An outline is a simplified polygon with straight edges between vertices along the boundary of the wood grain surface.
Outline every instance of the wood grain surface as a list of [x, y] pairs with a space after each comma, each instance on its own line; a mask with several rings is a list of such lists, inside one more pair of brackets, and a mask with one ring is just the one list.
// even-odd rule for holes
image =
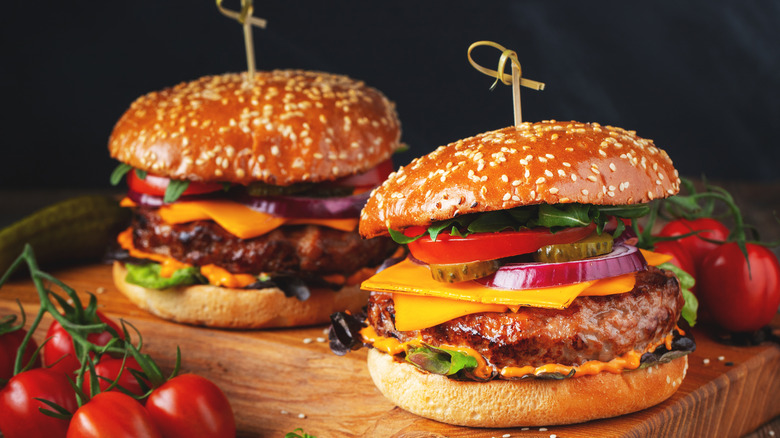
[[[689, 373], [678, 392], [667, 402], [644, 411], [621, 417], [575, 425], [528, 429], [473, 429], [446, 425], [418, 417], [396, 408], [375, 389], [365, 367], [365, 349], [340, 358], [331, 353], [326, 342], [325, 326], [278, 330], [248, 331], [230, 331], [180, 325], [162, 320], [134, 307], [113, 286], [110, 269], [108, 265], [89, 265], [54, 271], [54, 275], [84, 295], [87, 291], [96, 293], [102, 310], [112, 317], [125, 319], [137, 327], [144, 336], [144, 351], [155, 357], [164, 369], [170, 370], [174, 363], [176, 345], [181, 347], [184, 371], [198, 373], [215, 381], [230, 398], [242, 437], [280, 437], [298, 427], [318, 437], [450, 437], [551, 436], [564, 437], [715, 436], [743, 436], [780, 414], [780, 347], [774, 344], [746, 347], [729, 346], [715, 342], [705, 331], [695, 330], [698, 348], [690, 357]], [[37, 296], [31, 283], [21, 277], [0, 289], [0, 316], [18, 312], [14, 299], [19, 298], [29, 314], [37, 311]], [[50, 319], [45, 319], [35, 338], [40, 342]], [[780, 327], [780, 319], [776, 317], [774, 327]]]

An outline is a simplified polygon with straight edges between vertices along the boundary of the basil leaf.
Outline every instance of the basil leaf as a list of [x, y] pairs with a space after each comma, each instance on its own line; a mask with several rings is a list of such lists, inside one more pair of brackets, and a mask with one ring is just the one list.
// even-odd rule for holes
[[182, 195], [189, 185], [189, 181], [185, 180], [170, 180], [165, 193], [163, 201], [165, 203], [170, 203], [174, 202]]
[[139, 169], [135, 169], [136, 176], [140, 179], [143, 180], [145, 180], [147, 175], [147, 172], [143, 170]]
[[110, 182], [113, 187], [119, 184], [124, 176], [132, 169], [132, 166], [124, 163], [120, 163], [112, 172], [110, 176]]
[[697, 318], [698, 302], [697, 298], [690, 290], [695, 284], [695, 279], [685, 271], [675, 265], [667, 262], [657, 266], [659, 268], [673, 272], [678, 278], [682, 294], [685, 301], [682, 311], [682, 316], [688, 323], [691, 327], [695, 326]]
[[161, 265], [156, 263], [151, 263], [144, 265], [135, 265], [127, 263], [125, 266], [128, 272], [125, 280], [129, 283], [152, 289], [164, 289], [177, 286], [181, 286], [205, 282], [204, 281], [197, 267], [182, 268], [177, 270], [168, 278], [160, 276]]
[[403, 232], [393, 230], [392, 228], [388, 228], [388, 233], [389, 231], [390, 236], [396, 243], [401, 244], [407, 244], [416, 240], [424, 236], [426, 234], [424, 233], [417, 236], [411, 237], [406, 236]]

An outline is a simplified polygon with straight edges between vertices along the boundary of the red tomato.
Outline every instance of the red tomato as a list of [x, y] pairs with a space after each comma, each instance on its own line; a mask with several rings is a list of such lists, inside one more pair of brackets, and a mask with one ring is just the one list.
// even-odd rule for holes
[[339, 179], [333, 182], [334, 185], [352, 187], [371, 187], [379, 185], [386, 180], [390, 173], [392, 173], [394, 169], [392, 159], [388, 159], [363, 173], [350, 176]]
[[490, 260], [533, 252], [546, 245], [560, 243], [570, 243], [582, 239], [594, 231], [596, 225], [592, 224], [586, 227], [567, 228], [552, 234], [548, 228], [537, 228], [519, 231], [506, 231], [490, 233], [477, 233], [471, 234], [466, 237], [458, 237], [443, 233], [439, 234], [436, 241], [432, 241], [427, 235], [408, 244], [408, 248], [414, 257], [426, 263], [446, 264], [453, 263], [459, 263], [482, 260]]
[[[17, 330], [0, 335], [0, 385], [12, 377], [15, 362], [18, 350], [27, 332], [22, 328]], [[30, 360], [37, 346], [33, 339], [31, 338], [26, 348], [22, 358], [22, 366], [25, 366]], [[35, 360], [33, 367], [40, 367], [41, 362], [39, 355]]]
[[[674, 258], [669, 262], [680, 268], [695, 278], [696, 280], [697, 276], [695, 265], [692, 257], [683, 245], [678, 241], [663, 241], [655, 244], [654, 252], [670, 255]], [[697, 290], [695, 285], [692, 290], [693, 291]]]
[[77, 410], [74, 415], [67, 430], [67, 438], [101, 438], [105, 437], [118, 438], [132, 438], [141, 437], [150, 438], [161, 437], [160, 432], [152, 421], [150, 415], [138, 401], [128, 395], [118, 392], [108, 392], [98, 394]]
[[700, 238], [700, 236], [706, 238], [714, 240], [725, 241], [730, 233], [729, 229], [722, 223], [712, 218], [700, 218], [695, 220], [677, 219], [673, 220], [664, 226], [658, 235], [664, 237], [684, 235], [693, 231], [701, 231], [699, 234], [683, 238], [679, 240], [680, 244], [688, 251], [692, 258], [697, 271], [701, 271], [700, 267], [709, 253], [719, 245], [717, 244], [708, 242]]
[[[121, 369], [122, 371], [118, 385], [136, 395], [141, 396], [144, 392], [135, 377], [129, 370], [131, 369], [141, 371], [143, 371], [134, 357], [127, 357], [123, 371], [122, 368], [123, 358], [115, 358], [105, 355], [100, 360], [95, 366], [95, 372], [97, 376], [101, 376], [110, 380], [98, 379], [100, 391], [104, 391], [119, 375]], [[91, 385], [90, 380], [91, 374], [88, 370], [84, 380], [83, 388], [85, 394], [89, 395], [91, 392]], [[112, 390], [118, 390], [116, 387]]]
[[757, 330], [769, 323], [775, 315], [780, 304], [780, 264], [774, 254], [765, 247], [753, 244], [746, 244], [750, 265], [750, 273], [745, 258], [738, 245], [732, 242], [724, 244], [712, 251], [704, 261], [699, 280], [699, 294], [703, 304], [717, 323], [728, 330], [736, 332], [745, 332]]
[[[169, 178], [147, 174], [145, 179], [141, 179], [136, 175], [135, 171], [130, 171], [127, 176], [127, 180], [129, 188], [136, 192], [157, 196], [164, 196], [170, 180]], [[210, 183], [190, 181], [187, 188], [182, 195], [191, 195], [208, 193], [218, 191], [223, 189], [223, 185], [219, 183]]]
[[235, 436], [236, 432], [235, 420], [232, 409], [226, 397], [214, 383], [203, 377], [192, 374], [184, 374], [173, 378], [154, 390], [147, 400], [146, 407], [155, 423], [165, 438], [181, 437], [196, 438], [204, 438], [211, 437], [218, 438]]
[[18, 374], [10, 379], [8, 383], [0, 392], [0, 430], [5, 438], [40, 438], [60, 437], [64, 436], [68, 427], [68, 421], [47, 416], [39, 411], [39, 407], [50, 409], [47, 405], [35, 398], [40, 398], [53, 402], [69, 411], [73, 412], [78, 408], [74, 392], [66, 376], [62, 373], [43, 368], [36, 368]]
[[[50, 338], [44, 346], [42, 350], [44, 365], [58, 371], [72, 375], [80, 368], [80, 363], [74, 352], [74, 348], [72, 338], [59, 323], [55, 319], [52, 323], [47, 332], [46, 337]], [[107, 331], [99, 333], [92, 333], [87, 336], [88, 341], [100, 346], [105, 345], [112, 339], [111, 333]], [[110, 326], [122, 336], [119, 326], [114, 322], [98, 311], [97, 314], [100, 320]]]

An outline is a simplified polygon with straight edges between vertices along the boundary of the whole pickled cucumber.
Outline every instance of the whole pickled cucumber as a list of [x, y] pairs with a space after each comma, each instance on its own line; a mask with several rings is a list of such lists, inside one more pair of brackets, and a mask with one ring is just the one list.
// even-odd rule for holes
[[108, 245], [115, 240], [117, 233], [129, 224], [130, 214], [129, 209], [120, 207], [118, 201], [108, 196], [96, 195], [88, 195], [69, 199], [44, 208], [0, 230], [0, 277], [21, 253], [26, 242], [32, 246], [39, 264], [43, 265], [63, 261], [75, 261], [91, 258], [98, 258], [104, 254]]
[[438, 281], [451, 283], [471, 280], [483, 277], [491, 274], [497, 271], [501, 265], [498, 260], [490, 260], [486, 261], [478, 261], [462, 263], [446, 264], [429, 264], [431, 274], [433, 279]]
[[608, 233], [603, 233], [599, 235], [595, 233], [581, 240], [573, 243], [548, 245], [541, 248], [534, 254], [534, 260], [540, 262], [550, 263], [580, 260], [590, 257], [606, 254], [612, 251], [613, 243], [613, 237]]

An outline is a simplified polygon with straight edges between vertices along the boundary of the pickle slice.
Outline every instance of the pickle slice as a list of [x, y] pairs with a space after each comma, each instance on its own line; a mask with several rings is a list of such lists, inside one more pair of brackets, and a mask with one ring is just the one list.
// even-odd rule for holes
[[612, 251], [613, 245], [613, 237], [608, 233], [603, 233], [600, 235], [594, 233], [584, 239], [573, 243], [548, 245], [541, 248], [534, 254], [534, 260], [539, 262], [552, 263], [579, 260], [600, 255], [606, 254]]
[[442, 282], [453, 283], [471, 280], [483, 277], [491, 274], [497, 271], [502, 264], [498, 260], [489, 260], [485, 261], [478, 261], [462, 263], [444, 264], [429, 264], [431, 274], [433, 279]]

